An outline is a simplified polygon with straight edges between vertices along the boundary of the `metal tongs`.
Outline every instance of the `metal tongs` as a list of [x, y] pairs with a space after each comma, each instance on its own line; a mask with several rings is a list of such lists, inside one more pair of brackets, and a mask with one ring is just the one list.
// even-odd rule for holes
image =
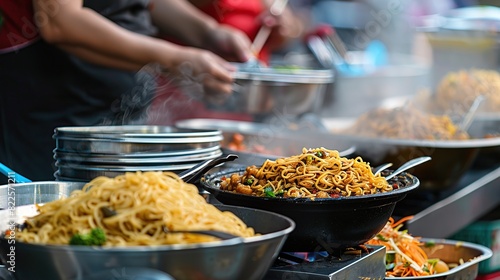
[[[264, 44], [267, 40], [271, 32], [270, 28], [266, 26], [262, 26], [259, 30], [257, 34], [254, 39], [251, 47], [254, 54], [257, 55], [261, 50]], [[270, 8], [270, 13], [275, 16], [278, 16], [282, 14], [287, 4], [288, 0], [274, 0], [274, 1]]]
[[[254, 56], [250, 58], [248, 62], [245, 63], [245, 67], [250, 68], [259, 68], [264, 65], [259, 61], [257, 57], [260, 52], [261, 51], [271, 32], [271, 28], [263, 25], [259, 30], [254, 39], [251, 46], [251, 49]], [[272, 15], [277, 16], [282, 14], [289, 0], [274, 0], [274, 1], [269, 10]]]

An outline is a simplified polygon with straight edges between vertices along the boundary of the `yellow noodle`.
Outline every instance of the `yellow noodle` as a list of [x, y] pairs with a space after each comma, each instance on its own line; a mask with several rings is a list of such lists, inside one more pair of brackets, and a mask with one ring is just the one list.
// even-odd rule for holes
[[413, 106], [407, 106], [390, 109], [378, 108], [370, 111], [360, 116], [356, 121], [354, 125], [343, 131], [348, 134], [372, 137], [382, 137], [398, 139], [427, 140], [449, 140], [470, 139], [469, 135], [458, 128], [448, 116], [429, 114], [422, 111]]
[[[244, 237], [255, 236], [253, 228], [247, 227], [240, 219], [230, 212], [223, 212], [207, 202], [198, 192], [197, 187], [183, 182], [175, 173], [163, 172], [135, 172], [122, 175], [115, 178], [99, 177], [85, 185], [83, 189], [74, 191], [69, 197], [50, 202], [38, 207], [39, 214], [26, 220], [27, 227], [16, 234], [16, 238], [23, 242], [49, 244], [68, 244], [72, 236], [77, 233], [87, 233], [92, 229], [98, 227], [103, 229], [107, 238], [105, 246], [157, 245], [194, 243], [218, 240], [209, 236], [196, 234], [168, 233], [164, 230], [218, 230]], [[105, 217], [102, 212], [102, 206], [114, 211], [116, 215]]]
[[[337, 151], [323, 148], [309, 149], [304, 149], [300, 155], [277, 159], [276, 161], [266, 160], [260, 168], [249, 166], [243, 175], [233, 174], [221, 182], [221, 189], [256, 196], [271, 196], [321, 198], [370, 194], [390, 191], [394, 188], [382, 176], [373, 174], [369, 163], [365, 162], [359, 157], [352, 159], [341, 157]], [[265, 190], [272, 187], [272, 194]]]
[[434, 99], [429, 105], [436, 111], [446, 113], [463, 113], [467, 112], [477, 96], [482, 95], [485, 99], [482, 103], [482, 109], [486, 112], [500, 112], [500, 74], [494, 70], [488, 70], [472, 69], [467, 71], [463, 70], [448, 73], [440, 82], [437, 88]]

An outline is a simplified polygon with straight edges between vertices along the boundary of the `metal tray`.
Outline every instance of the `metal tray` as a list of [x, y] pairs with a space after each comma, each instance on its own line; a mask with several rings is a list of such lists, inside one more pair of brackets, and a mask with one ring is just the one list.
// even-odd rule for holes
[[475, 279], [477, 278], [479, 267], [479, 263], [488, 259], [492, 256], [492, 251], [484, 246], [467, 242], [442, 239], [421, 238], [422, 242], [434, 242], [436, 246], [442, 246], [442, 248], [434, 250], [424, 246], [421, 248], [427, 253], [429, 258], [438, 258], [447, 263], [458, 263], [461, 258], [465, 263], [451, 269], [447, 272], [435, 275], [415, 277], [392, 277], [388, 279], [398, 279], [403, 280], [410, 279], [443, 280], [452, 280]]

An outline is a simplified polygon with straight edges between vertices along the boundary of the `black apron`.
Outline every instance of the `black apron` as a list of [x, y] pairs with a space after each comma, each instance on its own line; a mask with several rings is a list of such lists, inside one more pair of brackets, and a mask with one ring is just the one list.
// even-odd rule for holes
[[[38, 42], [12, 53], [0, 55], [0, 161], [31, 180], [54, 180], [54, 173], [56, 169], [54, 165], [53, 152], [55, 141], [52, 137], [55, 127], [68, 126], [81, 126], [141, 123], [144, 118], [143, 113], [154, 95], [155, 84], [154, 77], [142, 70], [137, 73], [107, 68], [88, 63], [64, 52], [40, 39]], [[96, 0], [85, 2], [85, 6], [94, 9], [106, 17], [127, 29], [147, 35], [155, 34], [156, 30], [152, 25], [148, 15], [148, 0]]]

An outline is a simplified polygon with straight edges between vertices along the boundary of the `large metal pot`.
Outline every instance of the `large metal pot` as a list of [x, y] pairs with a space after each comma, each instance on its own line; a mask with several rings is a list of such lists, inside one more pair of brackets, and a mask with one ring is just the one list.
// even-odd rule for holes
[[372, 109], [383, 105], [386, 100], [390, 99], [406, 97], [412, 97], [421, 90], [429, 87], [430, 83], [430, 66], [425, 64], [421, 59], [409, 55], [399, 54], [389, 54], [387, 64], [378, 66], [372, 70], [369, 69], [363, 72], [352, 75], [342, 73], [338, 73], [335, 77], [335, 81], [327, 90], [325, 94], [325, 99], [322, 103], [321, 110], [317, 111], [323, 118], [349, 118], [356, 117]]
[[430, 16], [429, 21], [433, 25], [429, 26], [423, 26], [422, 30], [424, 31], [432, 48], [433, 63], [432, 86], [436, 86], [449, 72], [467, 69], [487, 69], [498, 70], [500, 59], [499, 53], [500, 31], [500, 8], [491, 6], [472, 6], [468, 7], [460, 8], [450, 10], [442, 14]]
[[[5, 265], [16, 272], [11, 275], [17, 280], [48, 279], [52, 280], [101, 279], [109, 279], [120, 276], [134, 269], [149, 273], [154, 272], [165, 280], [167, 274], [176, 279], [262, 279], [275, 259], [289, 233], [294, 229], [294, 222], [287, 217], [264, 211], [232, 206], [219, 206], [219, 209], [233, 212], [262, 235], [255, 237], [200, 244], [147, 247], [143, 246], [119, 248], [104, 248], [79, 246], [26, 244], [9, 237], [0, 239], [0, 257]], [[0, 186], [0, 230], [5, 231], [11, 222], [22, 222], [25, 216], [34, 214], [35, 208], [34, 204], [48, 202], [68, 195], [71, 191], [82, 187], [83, 183], [61, 182], [39, 182]]]
[[318, 110], [321, 106], [325, 90], [327, 85], [333, 82], [333, 71], [329, 69], [308, 69], [304, 68], [296, 69], [288, 69], [269, 67], [244, 67], [240, 66], [234, 77], [235, 79], [235, 88], [232, 94], [227, 98], [216, 103], [208, 103], [209, 108], [216, 111], [246, 113], [261, 117], [266, 117], [276, 113], [287, 115], [297, 115]]
[[225, 204], [249, 207], [270, 211], [284, 215], [295, 221], [297, 227], [288, 237], [283, 247], [283, 251], [306, 252], [331, 250], [336, 251], [347, 247], [360, 245], [372, 238], [382, 229], [392, 214], [397, 202], [406, 197], [407, 193], [419, 187], [419, 179], [409, 174], [399, 176], [389, 183], [401, 182], [405, 186], [390, 192], [369, 195], [333, 198], [326, 198], [311, 200], [307, 198], [279, 198], [259, 197], [220, 190], [220, 183], [223, 177], [228, 177], [233, 173], [243, 174], [245, 168], [226, 168], [222, 167], [220, 172], [210, 173], [200, 180], [203, 188], [214, 195], [216, 199]]

